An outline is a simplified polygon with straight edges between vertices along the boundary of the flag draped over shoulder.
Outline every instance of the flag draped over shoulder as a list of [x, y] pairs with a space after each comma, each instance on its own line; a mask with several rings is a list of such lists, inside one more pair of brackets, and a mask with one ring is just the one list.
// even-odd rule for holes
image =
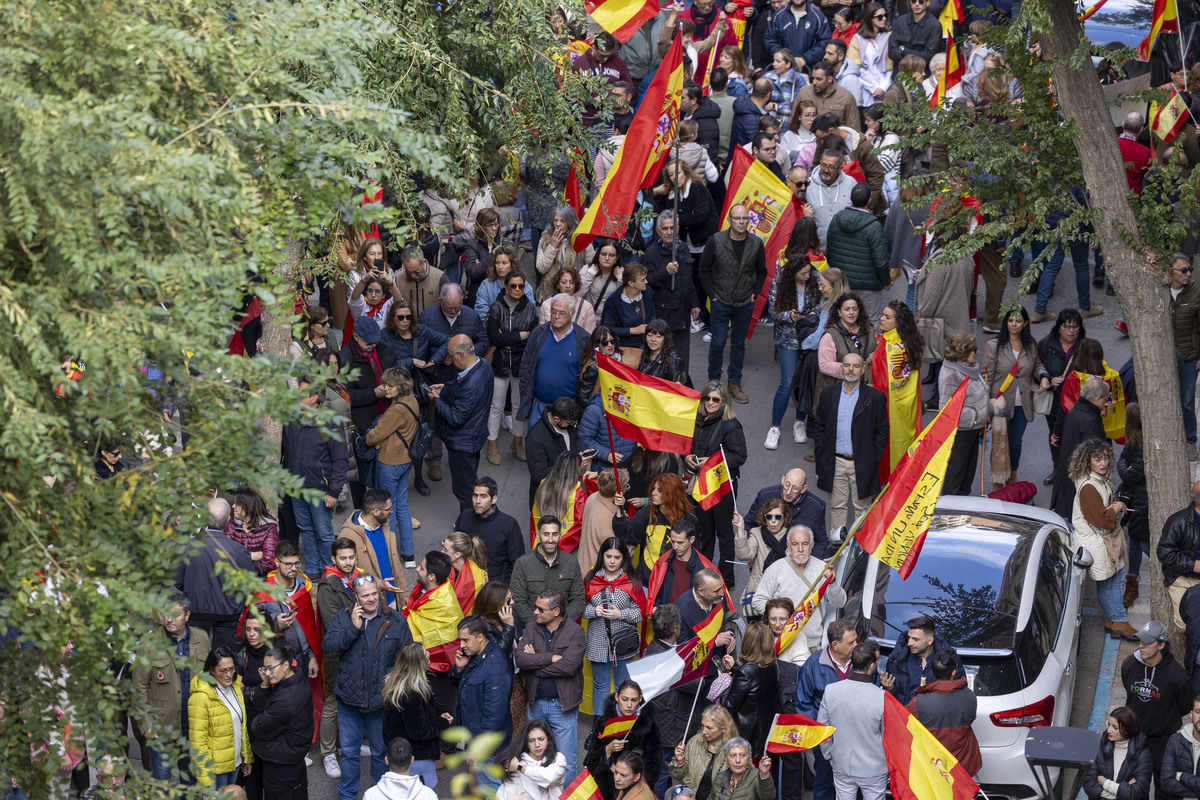
[[487, 572], [468, 558], [464, 563], [463, 569], [452, 575], [451, 582], [463, 616], [470, 615], [477, 596], [488, 579]]
[[[1109, 393], [1101, 408], [1101, 414], [1107, 438], [1123, 444], [1125, 440], [1125, 419], [1126, 401], [1122, 382], [1118, 373], [1104, 362], [1105, 373], [1102, 377], [1109, 387]], [[1061, 405], [1063, 413], [1068, 413], [1079, 399], [1083, 385], [1094, 376], [1088, 373], [1073, 371], [1065, 377], [1061, 389]]]
[[[952, 32], [948, 35], [944, 69], [930, 98], [929, 103], [930, 108], [939, 108], [944, 102], [950, 89], [961, 83], [965, 73], [964, 67], [958, 56], [958, 52], [953, 35]], [[953, 0], [947, 3], [946, 9], [958, 4], [960, 0]], [[961, 16], [961, 5], [958, 12]]]
[[620, 43], [628, 42], [645, 21], [655, 16], [659, 10], [658, 0], [588, 0], [585, 5], [587, 11], [600, 27], [612, 34]]
[[455, 654], [458, 648], [457, 624], [464, 618], [450, 580], [431, 591], [426, 591], [419, 585], [413, 589], [409, 601], [401, 611], [407, 621], [414, 640], [426, 649], [430, 662], [430, 670], [446, 673], [453, 667]]
[[854, 533], [862, 547], [876, 559], [897, 569], [902, 578], [906, 579], [914, 567], [943, 486], [946, 468], [964, 402], [967, 382], [965, 378], [950, 400], [919, 436], [894, 470], [888, 483], [863, 519], [861, 525]]
[[[562, 534], [558, 549], [568, 553], [574, 553], [581, 540], [583, 512], [587, 497], [598, 489], [595, 478], [584, 478], [577, 482], [568, 501], [568, 505], [560, 520]], [[542, 516], [542, 512], [535, 503], [530, 512], [530, 550], [537, 546], [537, 521]]]
[[651, 450], [680, 454], [690, 453], [701, 393], [677, 383], [645, 375], [598, 351], [597, 356], [599, 389], [608, 421], [614, 431], [624, 438], [638, 443]]
[[[662, 587], [666, 573], [669, 567], [669, 561], [673, 555], [673, 550], [663, 553], [655, 563], [648, 582], [647, 593], [647, 599], [651, 609], [657, 604], [657, 596]], [[699, 559], [703, 567], [719, 572], [714, 564], [698, 551], [694, 551]], [[732, 612], [734, 606], [731, 597], [726, 587], [724, 594], [728, 609]]]
[[675, 39], [636, 111], [629, 130], [617, 153], [602, 188], [583, 216], [572, 237], [572, 247], [577, 252], [583, 252], [598, 235], [620, 239], [625, 235], [639, 189], [655, 184], [676, 136], [683, 79], [681, 39], [677, 33]]
[[769, 289], [796, 221], [803, 216], [801, 208], [785, 184], [781, 181], [743, 147], [733, 148], [730, 164], [728, 188], [721, 218], [721, 231], [729, 226], [729, 211], [736, 204], [746, 205], [750, 216], [750, 232], [760, 237], [765, 242], [767, 274], [766, 283], [759, 289], [747, 337], [751, 336], [766, 306]]
[[799, 752], [811, 749], [828, 739], [834, 733], [835, 728], [821, 724], [802, 714], [776, 714], [767, 738], [766, 750], [770, 753], [782, 754]]
[[692, 496], [703, 509], [708, 510], [712, 508], [720, 502], [721, 498], [732, 491], [729, 469], [725, 461], [723, 447], [715, 452], [702, 464], [697, 476], [697, 480], [692, 492]]
[[833, 578], [833, 572], [826, 572], [825, 577], [808, 594], [797, 606], [795, 611], [784, 627], [775, 645], [775, 652], [777, 656], [784, 652], [791, 644], [810, 619], [822, 600]]
[[871, 363], [872, 385], [886, 395], [889, 426], [889, 436], [878, 468], [881, 484], [885, 484], [901, 458], [920, 432], [922, 419], [920, 368], [914, 370], [909, 361], [907, 350], [897, 330], [893, 329], [877, 335], [877, 344]]
[[1152, 101], [1150, 108], [1151, 129], [1154, 136], [1169, 145], [1183, 128], [1191, 116], [1188, 106], [1180, 94], [1172, 87], [1170, 97], [1167, 103], [1162, 105]]
[[895, 800], [971, 800], [979, 791], [979, 787], [949, 751], [890, 693], [885, 693], [883, 745], [889, 772], [891, 793]]

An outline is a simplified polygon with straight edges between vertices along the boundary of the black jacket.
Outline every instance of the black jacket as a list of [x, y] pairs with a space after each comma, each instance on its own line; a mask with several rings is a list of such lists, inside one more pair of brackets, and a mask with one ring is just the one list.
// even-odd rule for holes
[[[363, 433], [374, 419], [380, 414], [379, 405], [382, 398], [375, 396], [375, 390], [378, 385], [371, 365], [360, 351], [353, 337], [350, 342], [340, 351], [339, 360], [343, 371], [348, 374], [357, 369], [358, 376], [341, 384], [349, 396], [351, 421], [359, 434]], [[381, 373], [396, 364], [395, 356], [390, 347], [377, 345], [375, 351], [378, 355]]]
[[519, 523], [511, 516], [504, 513], [495, 504], [489, 516], [480, 518], [473, 509], [461, 511], [453, 530], [463, 532], [472, 537], [478, 537], [484, 542], [487, 558], [487, 571], [489, 579], [508, 583], [516, 560], [526, 552], [524, 537]]
[[1090, 439], [1107, 440], [1100, 409], [1092, 403], [1081, 397], [1066, 416], [1060, 441], [1060, 453], [1051, 500], [1051, 508], [1065, 520], [1071, 520], [1073, 503], [1075, 496], [1075, 485], [1068, 475], [1068, 470], [1072, 454], [1079, 444]]
[[1119, 494], [1127, 498], [1128, 511], [1125, 522], [1128, 528], [1130, 540], [1149, 541], [1148, 492], [1146, 482], [1143, 447], [1139, 444], [1128, 444], [1123, 449], [1117, 463], [1117, 471], [1122, 481]]
[[746, 463], [748, 456], [747, 446], [742, 425], [738, 419], [724, 420], [722, 412], [705, 417], [702, 407], [698, 414], [693, 437], [692, 454], [702, 462], [723, 447], [725, 458], [733, 485], [734, 494], [736, 495], [741, 466]]
[[[902, 704], [907, 705], [919, 687], [935, 680], [932, 673], [933, 654], [952, 648], [951, 644], [941, 635], [935, 634], [932, 652], [926, 662], [925, 671], [921, 669], [920, 658], [909, 650], [907, 628], [899, 633], [894, 646], [887, 656], [884, 670], [895, 677], [895, 684], [892, 694]], [[954, 675], [955, 679], [965, 677], [965, 669], [960, 658], [956, 658], [957, 666]]]
[[[860, 383], [858, 400], [854, 410], [851, 434], [852, 449], [858, 495], [862, 497], [873, 496], [880, 491], [878, 468], [890, 432], [886, 406], [886, 397], [878, 390]], [[823, 388], [816, 414], [810, 417], [808, 432], [814, 443], [819, 488], [826, 492], [832, 491], [834, 477], [838, 406], [842, 383], [837, 382]]]
[[666, 380], [684, 384], [688, 379], [681, 357], [673, 351], [667, 358], [663, 358], [661, 354], [639, 369], [644, 375], [661, 378]]
[[1179, 602], [1179, 612], [1185, 624], [1186, 634], [1186, 646], [1184, 664], [1195, 664], [1197, 654], [1200, 650], [1200, 584], [1187, 589]]
[[720, 133], [718, 119], [723, 111], [709, 97], [705, 96], [701, 100], [695, 112], [688, 118], [697, 122], [698, 127], [697, 142], [707, 150], [710, 159], [714, 165], [719, 165], [719, 147]]
[[671, 262], [672, 246], [664, 244], [656, 235], [646, 247], [641, 263], [648, 268], [648, 284], [653, 291], [653, 301], [657, 318], [665, 320], [672, 331], [689, 330], [691, 309], [698, 306], [693, 278], [694, 268], [693, 259], [685, 242], [678, 240], [675, 259], [680, 267], [674, 276], [667, 272], [666, 265]]
[[1164, 584], [1169, 587], [1178, 577], [1194, 572], [1195, 555], [1200, 529], [1197, 525], [1194, 507], [1189, 506], [1170, 515], [1164, 526], [1156, 551], [1157, 557], [1162, 567]]
[[451, 364], [444, 363], [448, 356], [448, 345], [451, 338], [456, 335], [465, 335], [472, 339], [475, 354], [480, 357], [484, 355], [489, 344], [484, 324], [475, 310], [468, 306], [464, 295], [463, 305], [452, 326], [447, 319], [439, 304], [428, 308], [419, 315], [421, 331], [422, 359], [433, 362], [439, 381], [446, 384], [453, 382], [457, 376], [459, 370]]
[[1159, 785], [1170, 800], [1182, 800], [1183, 798], [1200, 796], [1200, 778], [1194, 768], [1192, 733], [1188, 724], [1181, 731], [1172, 735], [1168, 741], [1162, 762]]
[[[715, 203], [708, 188], [700, 183], [694, 183], [688, 188], [686, 196], [680, 196], [676, 224], [676, 234], [680, 240], [680, 248], [686, 250], [685, 242], [689, 241], [698, 248], [703, 246], [709, 237], [718, 230], [720, 209], [716, 207]], [[654, 196], [657, 211], [674, 210], [674, 196]], [[667, 261], [669, 261], [670, 247], [666, 246]]]
[[1103, 788], [1098, 781], [1098, 776], [1101, 775], [1120, 784], [1117, 794], [1117, 800], [1145, 800], [1149, 797], [1150, 783], [1153, 772], [1150, 750], [1144, 735], [1140, 733], [1128, 742], [1128, 752], [1117, 775], [1113, 775], [1114, 757], [1114, 744], [1105, 737], [1094, 760], [1089, 769], [1083, 783], [1083, 791], [1090, 800], [1099, 800]]
[[253, 751], [256, 759], [282, 765], [292, 765], [302, 763], [313, 741], [314, 719], [312, 693], [306, 676], [298, 671], [276, 684], [268, 692], [260, 692], [253, 695], [255, 706], [249, 726]]
[[732, 681], [724, 705], [732, 714], [740, 735], [750, 740], [755, 756], [761, 755], [775, 716], [779, 712], [778, 701], [778, 671], [776, 662], [765, 668], [749, 662], [741, 662], [732, 671]]
[[224, 589], [226, 575], [217, 575], [215, 569], [216, 563], [223, 563], [228, 567], [235, 567], [249, 574], [254, 574], [254, 564], [245, 546], [229, 539], [222, 532], [209, 529], [203, 532], [204, 547], [193, 554], [180, 569], [176, 581], [187, 595], [190, 600], [192, 611], [202, 614], [229, 616], [240, 614], [244, 606], [241, 595], [229, 596]]
[[1132, 709], [1137, 715], [1142, 733], [1151, 738], [1169, 735], [1179, 730], [1181, 717], [1190, 713], [1195, 694], [1189, 673], [1174, 658], [1169, 652], [1165, 652], [1161, 661], [1154, 667], [1147, 666], [1141, 659], [1138, 651], [1134, 651], [1121, 665], [1121, 680], [1127, 694], [1124, 705]]
[[[588, 769], [595, 780], [604, 800], [615, 800], [618, 794], [611, 771], [611, 766], [617, 754], [609, 758], [604, 749], [611, 739], [600, 739], [599, 735], [608, 721], [618, 715], [613, 695], [606, 699], [602, 712], [594, 716], [592, 729], [585, 743], [584, 767]], [[621, 737], [626, 741], [624, 750], [638, 750], [645, 755], [643, 779], [653, 788], [658, 779], [662, 764], [661, 748], [671, 744], [661, 740], [657, 722], [653, 713], [641, 713], [630, 730]]]
[[[521, 403], [516, 415], [517, 420], [528, 421], [535, 392], [535, 379], [538, 358], [546, 337], [552, 335], [550, 321], [537, 326], [527, 340], [519, 371]], [[588, 349], [590, 334], [578, 324], [572, 324], [576, 343], [578, 364], [582, 365]]]
[[450, 723], [439, 715], [450, 710], [442, 706], [433, 691], [428, 699], [411, 690], [402, 697], [398, 706], [386, 701], [383, 708], [382, 729], [385, 742], [390, 742], [397, 737], [405, 738], [411, 744], [414, 760], [436, 760], [440, 755], [440, 734]]
[[[347, 474], [348, 450], [341, 426], [334, 424], [323, 431], [315, 426], [284, 426], [281, 438], [281, 466], [304, 480], [304, 489], [322, 489], [329, 495], [335, 497], [339, 496], [346, 482]], [[375, 419], [372, 415], [367, 424]]]
[[488, 312], [486, 323], [486, 330], [489, 341], [496, 349], [491, 360], [495, 378], [519, 377], [520, 367], [527, 340], [520, 335], [531, 332], [539, 325], [538, 308], [523, 294], [515, 307], [511, 310], [503, 295], [493, 303]]
[[[534, 494], [541, 482], [550, 472], [557, 458], [568, 450], [568, 442], [560, 435], [554, 431], [544, 412], [542, 417], [531, 424], [525, 439], [526, 462], [530, 475], [529, 504], [532, 508]], [[569, 448], [572, 451], [578, 452], [578, 426], [572, 426], [568, 432]]]
[[921, 57], [927, 65], [929, 61], [940, 49], [942, 38], [941, 26], [935, 14], [926, 13], [920, 22], [916, 22], [910, 13], [901, 15], [896, 18], [888, 45], [888, 56], [896, 65], [907, 54], [915, 54]]

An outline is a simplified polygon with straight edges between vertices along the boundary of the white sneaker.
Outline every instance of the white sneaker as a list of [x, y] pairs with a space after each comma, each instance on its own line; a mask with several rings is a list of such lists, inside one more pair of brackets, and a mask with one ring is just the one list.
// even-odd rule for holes
[[365, 744], [360, 746], [360, 757], [369, 757], [372, 755], [370, 746]]
[[690, 329], [691, 333], [699, 333], [705, 330], [706, 326], [704, 323], [697, 319], [694, 319], [690, 324]]
[[711, 342], [712, 336], [711, 332], [705, 332], [702, 338], [705, 343]]
[[324, 769], [327, 776], [332, 779], [339, 779], [342, 775], [337, 757], [334, 753], [325, 756], [323, 760], [324, 764]]
[[764, 445], [767, 450], [776, 450], [780, 439], [780, 429], [777, 427], [771, 427], [768, 432]]
[[800, 420], [794, 422], [793, 429], [793, 435], [795, 443], [805, 443], [808, 439], [806, 432], [806, 421], [798, 421]]
[[310, 757], [306, 755], [304, 759], [305, 761], [306, 768], [311, 766], [313, 765], [313, 761]]

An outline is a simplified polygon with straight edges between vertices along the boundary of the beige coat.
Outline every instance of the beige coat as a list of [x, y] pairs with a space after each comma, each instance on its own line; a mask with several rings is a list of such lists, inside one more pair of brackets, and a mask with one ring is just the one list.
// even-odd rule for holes
[[[757, 526], [745, 532], [743, 536], [738, 536], [735, 530], [734, 545], [735, 556], [738, 560], [746, 562], [749, 566], [749, 576], [745, 591], [754, 591], [758, 586], [762, 577], [766, 558], [772, 550], [763, 540], [763, 536], [771, 535], [762, 528]], [[781, 538], [786, 538], [787, 532], [785, 528], [781, 533]]]
[[[340, 535], [354, 542], [357, 550], [357, 566], [363, 573], [380, 579], [382, 575], [379, 564], [379, 556], [372, 547], [363, 526], [355, 523], [356, 515], [351, 513], [341, 528]], [[385, 539], [387, 543], [387, 557], [391, 567], [393, 584], [400, 592], [400, 604], [408, 598], [408, 589], [404, 575], [403, 563], [398, 545], [398, 537], [389, 533], [389, 521], [384, 521], [383, 526]]]
[[[1007, 407], [1007, 415], [1010, 420], [1014, 413], [1017, 392], [1020, 393], [1021, 405], [1029, 421], [1033, 420], [1033, 394], [1042, 377], [1050, 377], [1042, 364], [1035, 345], [1024, 350], [1021, 355], [1021, 365], [1003, 396]], [[994, 398], [1006, 379], [1014, 363], [1013, 351], [1007, 344], [997, 350], [996, 339], [987, 342], [982, 363], [988, 370], [989, 386], [989, 399]]]
[[974, 282], [974, 259], [970, 255], [951, 263], [946, 263], [940, 259], [941, 251], [932, 253], [926, 266], [916, 272], [913, 279], [916, 286], [916, 316], [943, 319], [946, 342], [955, 334], [967, 334], [971, 332], [969, 312], [970, 298]]

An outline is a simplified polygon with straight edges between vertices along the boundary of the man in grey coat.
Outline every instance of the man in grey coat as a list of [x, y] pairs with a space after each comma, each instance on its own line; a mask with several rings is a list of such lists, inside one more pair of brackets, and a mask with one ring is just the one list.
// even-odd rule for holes
[[819, 710], [818, 723], [835, 727], [835, 733], [820, 745], [822, 755], [831, 763], [837, 800], [854, 800], [858, 791], [862, 792], [863, 800], [882, 800], [887, 787], [888, 771], [882, 741], [884, 730], [884, 690], [875, 683], [879, 654], [878, 644], [870, 640], [857, 644], [851, 655], [851, 672], [846, 680], [827, 685]]

